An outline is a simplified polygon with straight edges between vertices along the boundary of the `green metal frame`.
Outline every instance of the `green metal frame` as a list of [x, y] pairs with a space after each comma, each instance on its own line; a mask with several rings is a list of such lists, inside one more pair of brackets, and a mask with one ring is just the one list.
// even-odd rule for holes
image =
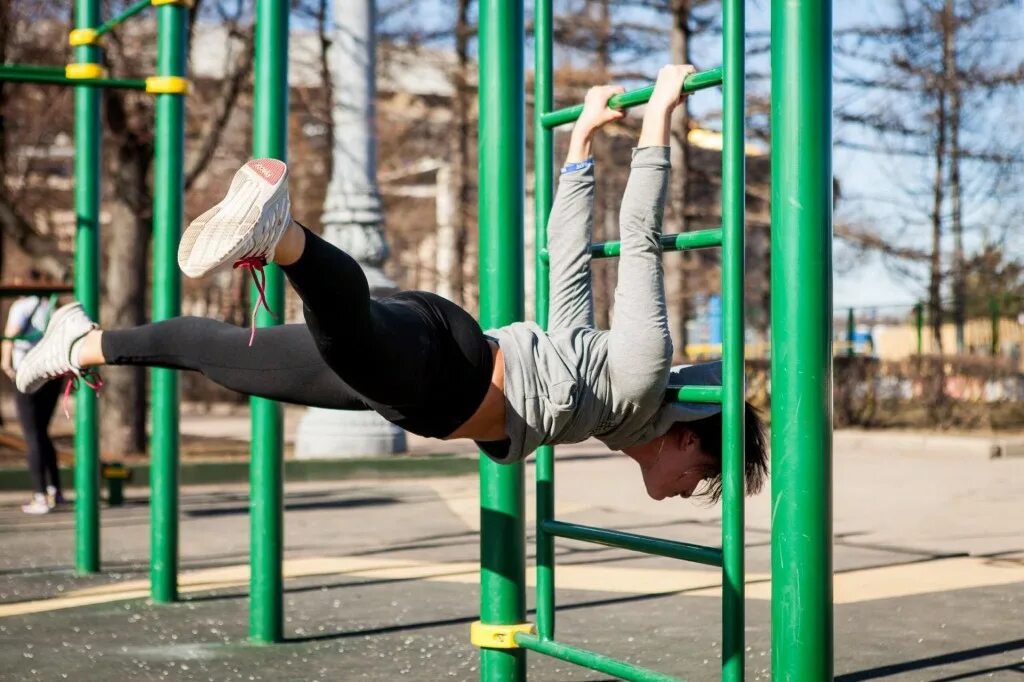
[[[251, 398], [251, 461], [250, 470], [251, 506], [250, 640], [259, 643], [281, 642], [283, 638], [283, 414], [280, 404], [267, 399]], [[255, 72], [253, 156], [286, 160], [288, 117], [288, 61], [289, 3], [285, 0], [258, 0], [257, 7], [255, 47]], [[266, 300], [277, 315], [284, 314], [284, 277], [276, 264], [266, 267]], [[259, 326], [279, 325], [282, 320], [262, 309], [257, 320]], [[253, 287], [249, 296], [255, 298], [259, 294]]]
[[[178, 474], [180, 462], [179, 443], [179, 392], [177, 371], [155, 367], [151, 372], [152, 429], [150, 443], [151, 467], [151, 593], [153, 601], [166, 604], [177, 600], [179, 491]], [[156, 137], [154, 183], [153, 291], [152, 321], [166, 320], [180, 315], [181, 283], [176, 257], [183, 222], [185, 98], [183, 94], [157, 94], [156, 99]], [[157, 75], [184, 77], [186, 73], [188, 8], [169, 4], [160, 6], [157, 12], [158, 24]]]
[[[251, 402], [252, 436], [251, 495], [251, 585], [250, 638], [256, 642], [277, 642], [283, 639], [283, 416], [279, 403], [254, 397]], [[93, 319], [99, 319], [100, 92], [99, 87], [147, 88], [144, 79], [67, 79], [62, 66], [0, 65], [0, 80], [76, 86], [76, 203], [77, 221], [74, 292]], [[154, 602], [177, 601], [178, 547], [179, 390], [176, 371], [156, 368], [152, 370], [151, 503], [151, 589]], [[183, 220], [184, 128], [184, 94], [157, 94], [156, 99], [156, 160], [154, 190], [153, 319], [159, 321], [180, 315], [181, 284], [175, 257]], [[259, 0], [257, 10], [253, 156], [286, 159], [288, 98], [287, 65], [289, 6], [285, 0]], [[100, 569], [99, 514], [99, 461], [97, 400], [91, 391], [77, 393], [76, 430], [76, 569], [83, 574]], [[157, 10], [158, 23], [157, 76], [186, 76], [188, 6], [162, 3]], [[140, 0], [115, 17], [100, 25], [100, 0], [76, 0], [76, 29], [95, 29], [98, 37], [149, 7], [151, 0]], [[284, 311], [283, 275], [276, 266], [267, 267], [266, 297], [273, 311]], [[101, 49], [96, 43], [76, 47], [75, 56], [78, 63], [101, 63]], [[275, 316], [263, 310], [257, 319], [259, 327], [281, 323]]]
[[[101, 187], [101, 163], [100, 88], [147, 89], [143, 79], [69, 79], [61, 66], [0, 65], [0, 81], [75, 86], [75, 191], [76, 228], [74, 293], [92, 319], [99, 321], [99, 242]], [[180, 278], [175, 258], [183, 219], [184, 94], [157, 94], [156, 99], [152, 318], [159, 321], [180, 315]], [[157, 603], [177, 600], [178, 540], [178, 385], [175, 371], [155, 368], [152, 372], [151, 583], [152, 597]], [[100, 463], [97, 397], [91, 390], [76, 393], [75, 464], [76, 571], [83, 574], [100, 570]], [[157, 9], [158, 33], [156, 76], [185, 76], [188, 7], [169, 3]], [[151, 4], [141, 0], [107, 23], [100, 24], [100, 0], [76, 0], [74, 21], [76, 29], [97, 29], [97, 35], [107, 32]], [[94, 42], [74, 47], [75, 63], [101, 64], [102, 48]]]
[[[723, 574], [723, 680], [743, 679], [743, 434], [744, 422], [743, 341], [744, 119], [743, 4], [733, 0], [725, 6], [723, 67], [695, 74], [684, 83], [685, 93], [724, 84], [723, 227], [662, 238], [665, 251], [723, 246], [723, 302], [725, 310], [723, 386], [689, 386], [670, 389], [669, 399], [723, 404], [723, 547], [707, 547], [554, 520], [554, 449], [546, 445], [537, 450], [537, 633], [515, 633], [518, 646], [629, 680], [666, 680], [674, 678], [554, 640], [555, 610], [554, 537], [563, 537], [721, 567]], [[495, 77], [493, 49], [499, 37], [506, 39], [505, 64], [518, 59], [521, 28], [513, 18], [521, 15], [521, 3], [501, 3], [504, 15], [486, 2], [481, 7], [481, 226], [481, 302], [487, 305], [498, 292], [506, 298], [521, 291], [513, 273], [502, 270], [504, 287], [497, 291], [485, 285], [499, 268], [514, 267], [521, 256], [521, 241], [508, 234], [500, 249], [491, 247], [497, 230], [507, 230], [519, 214], [514, 205], [498, 206], [494, 199], [499, 191], [522, 193], [515, 180], [521, 165], [510, 146], [509, 131], [523, 129], [516, 117], [520, 109], [510, 92], [521, 84], [521, 70], [507, 75], [506, 90], [499, 90], [491, 80]], [[520, 552], [522, 490], [520, 468], [496, 466], [483, 457], [481, 465], [482, 623], [511, 624], [522, 622], [521, 596], [525, 588], [522, 576], [507, 563], [502, 563], [503, 591], [493, 590], [495, 555], [509, 561]], [[576, 120], [583, 109], [580, 105], [552, 112], [552, 12], [550, 0], [535, 2], [535, 123], [536, 297], [537, 319], [541, 325], [547, 325], [549, 284], [546, 228], [553, 195], [553, 128]], [[522, 679], [526, 676], [516, 649], [483, 649], [482, 681]], [[652, 94], [653, 85], [612, 98], [611, 107], [624, 108], [646, 103]], [[504, 107], [502, 158], [487, 138], [498, 119], [488, 107]], [[619, 242], [592, 244], [591, 251], [595, 258], [619, 256]], [[508, 324], [519, 316], [494, 316], [486, 306], [481, 315], [486, 325]], [[493, 656], [505, 656], [510, 662], [504, 669], [487, 665]], [[494, 186], [491, 174], [501, 173], [501, 184]], [[496, 511], [493, 500], [502, 499], [507, 505]], [[500, 522], [487, 523], [500, 512]]]
[[[479, 223], [488, 227], [480, 231], [480, 323], [486, 328], [500, 326], [524, 319], [523, 221], [524, 163], [524, 82], [523, 59], [524, 27], [523, 0], [482, 0], [479, 5], [480, 112], [479, 133]], [[524, 473], [522, 464], [500, 465], [481, 455], [480, 460], [481, 538], [481, 623], [503, 625], [522, 623], [525, 619], [525, 562]], [[513, 648], [481, 650], [481, 679], [493, 681], [526, 680], [525, 650]]]
[[[100, 110], [102, 93], [95, 87], [79, 86], [75, 88], [75, 194], [76, 228], [74, 280], [76, 297], [91, 318], [99, 322], [99, 282], [101, 142]], [[75, 502], [76, 536], [75, 565], [78, 572], [84, 574], [97, 572], [100, 567], [98, 400], [92, 391], [80, 391], [76, 393], [75, 436]], [[101, 0], [77, 0], [75, 7], [75, 24], [77, 28], [93, 28], [99, 23]], [[99, 63], [101, 50], [95, 44], [75, 47], [75, 60], [80, 63]]]
[[772, 245], [771, 284], [772, 353], [771, 362], [772, 407], [772, 670], [774, 679], [805, 681], [833, 679], [832, 531], [831, 468], [832, 259], [831, 4], [829, 0], [771, 0]]

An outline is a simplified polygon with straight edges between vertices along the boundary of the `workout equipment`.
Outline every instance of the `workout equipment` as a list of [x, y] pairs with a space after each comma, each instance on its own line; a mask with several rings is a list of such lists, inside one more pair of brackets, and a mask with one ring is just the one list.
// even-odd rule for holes
[[[829, 0], [773, 0], [772, 64], [776, 85], [773, 89], [773, 291], [783, 293], [773, 297], [773, 503], [786, 514], [773, 525], [773, 662], [779, 679], [818, 681], [832, 677], [830, 466], [831, 257], [830, 8]], [[669, 396], [680, 401], [721, 402], [723, 410], [723, 547], [704, 547], [554, 520], [554, 457], [549, 445], [537, 450], [537, 623], [526, 623], [522, 464], [499, 466], [481, 456], [481, 620], [471, 628], [471, 641], [481, 648], [481, 679], [490, 682], [526, 679], [525, 648], [628, 680], [669, 680], [674, 678], [554, 640], [554, 537], [564, 537], [723, 567], [723, 680], [744, 679], [744, 599], [743, 490], [744, 398], [743, 241], [745, 200], [744, 153], [744, 9], [742, 0], [723, 2], [723, 67], [690, 76], [684, 91], [723, 85], [722, 228], [663, 237], [665, 250], [721, 246], [724, 307], [723, 385], [677, 387]], [[522, 319], [522, 239], [523, 127], [522, 0], [482, 0], [480, 7], [480, 128], [481, 322], [488, 327]], [[552, 13], [550, 0], [535, 0], [535, 203], [538, 246], [546, 244], [546, 222], [552, 201], [553, 149], [551, 128], [577, 119], [582, 105], [552, 112]], [[546, 324], [548, 291], [546, 250], [537, 248], [536, 302], [538, 322]], [[612, 98], [611, 107], [633, 106], [648, 101], [652, 86]], [[619, 255], [618, 242], [592, 245], [595, 258]]]
[[[180, 315], [180, 278], [175, 257], [183, 220], [184, 98], [189, 86], [185, 73], [188, 10], [192, 0], [140, 0], [101, 24], [99, 0], [75, 0], [75, 29], [68, 34], [76, 62], [66, 66], [0, 65], [0, 81], [75, 86], [75, 208], [77, 213], [74, 293], [92, 319], [99, 321], [98, 263], [100, 190], [100, 88], [126, 88], [144, 91], [156, 96], [156, 133], [154, 195], [153, 321], [163, 320]], [[252, 399], [252, 503], [251, 638], [261, 642], [280, 641], [282, 624], [283, 432], [280, 406], [268, 400]], [[178, 381], [174, 370], [152, 369], [151, 508], [151, 589], [154, 602], [174, 602], [177, 598], [178, 548]], [[253, 156], [285, 159], [287, 123], [287, 64], [288, 4], [283, 0], [260, 0], [257, 4]], [[95, 394], [84, 391], [77, 393], [76, 428], [76, 570], [82, 574], [99, 571], [99, 461], [97, 404]], [[109, 78], [101, 63], [103, 36], [151, 5], [156, 7], [158, 27], [156, 75], [143, 79]], [[278, 268], [267, 267], [267, 297], [273, 310], [283, 310], [283, 283]], [[264, 312], [256, 321], [261, 327], [278, 322]]]
[[[76, 225], [74, 293], [92, 319], [99, 321], [99, 230], [101, 154], [100, 88], [125, 88], [145, 91], [156, 96], [156, 135], [154, 195], [153, 320], [163, 320], [180, 314], [180, 279], [174, 258], [183, 216], [183, 163], [185, 70], [188, 0], [141, 0], [107, 22], [100, 24], [100, 0], [75, 0], [74, 25], [68, 40], [74, 48], [74, 63], [63, 66], [0, 65], [0, 80], [75, 86], [75, 197]], [[151, 577], [152, 599], [158, 603], [176, 600], [177, 552], [178, 391], [176, 374], [173, 370], [154, 369], [152, 373], [152, 417]], [[93, 392], [81, 391], [76, 394], [75, 462], [76, 570], [80, 573], [94, 573], [100, 569], [99, 488], [100, 479], [97, 399]], [[156, 75], [145, 79], [109, 78], [102, 64], [102, 36], [150, 5], [157, 6], [158, 37]]]

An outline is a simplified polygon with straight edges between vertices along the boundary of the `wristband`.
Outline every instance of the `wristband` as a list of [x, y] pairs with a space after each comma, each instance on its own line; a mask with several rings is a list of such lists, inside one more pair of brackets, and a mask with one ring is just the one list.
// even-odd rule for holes
[[592, 157], [580, 162], [568, 163], [563, 166], [561, 170], [562, 175], [585, 169], [594, 166], [594, 160]]

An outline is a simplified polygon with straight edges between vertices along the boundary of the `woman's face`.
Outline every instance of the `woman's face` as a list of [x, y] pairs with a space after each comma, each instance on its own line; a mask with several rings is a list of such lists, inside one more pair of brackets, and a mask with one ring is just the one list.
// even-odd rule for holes
[[649, 443], [623, 451], [638, 461], [648, 495], [656, 501], [672, 497], [690, 498], [703, 480], [714, 477], [717, 473], [714, 460], [701, 450], [699, 440], [692, 431], [684, 428], [670, 430], [667, 434]]

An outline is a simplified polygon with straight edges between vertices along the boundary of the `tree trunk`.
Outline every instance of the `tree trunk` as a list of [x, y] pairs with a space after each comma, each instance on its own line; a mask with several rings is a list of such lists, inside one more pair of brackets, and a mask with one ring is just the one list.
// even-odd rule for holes
[[[105, 226], [102, 242], [104, 261], [102, 269], [103, 287], [101, 318], [105, 328], [117, 329], [140, 325], [146, 321], [147, 281], [152, 214], [152, 202], [148, 178], [153, 156], [152, 140], [138, 137], [129, 127], [123, 98], [113, 93], [107, 97], [107, 116], [114, 139], [111, 158], [107, 166], [113, 198], [109, 203], [111, 220]], [[103, 450], [117, 455], [144, 452], [146, 448], [146, 410], [147, 402], [145, 370], [134, 367], [108, 367], [103, 370], [105, 385], [101, 393], [101, 431], [103, 435]]]
[[953, 259], [953, 310], [957, 353], [965, 353], [964, 331], [966, 314], [966, 293], [961, 203], [960, 152], [961, 93], [956, 54], [956, 39], [957, 19], [955, 11], [955, 0], [945, 0], [943, 15], [943, 86], [949, 97], [949, 184], [951, 223], [954, 244]]
[[[689, 339], [686, 325], [689, 315], [689, 273], [693, 260], [691, 252], [684, 252], [676, 256], [665, 259], [665, 282], [668, 305], [669, 328], [675, 350], [674, 355], [677, 360], [685, 359]], [[689, 230], [686, 212], [687, 208], [689, 172], [689, 152], [687, 139], [690, 122], [689, 100], [685, 99], [675, 115], [672, 123], [671, 142], [671, 161], [673, 169], [669, 199], [672, 214], [675, 220], [672, 232], [684, 232]], [[690, 63], [690, 22], [691, 0], [672, 0], [671, 9], [670, 59], [673, 64]]]
[[[467, 247], [469, 239], [468, 218], [467, 212], [470, 204], [469, 180], [470, 164], [470, 117], [471, 95], [469, 91], [468, 76], [470, 67], [469, 42], [471, 31], [469, 16], [470, 0], [458, 0], [456, 16], [455, 37], [457, 62], [453, 76], [454, 93], [453, 114], [454, 133], [451, 138], [449, 175], [450, 199], [450, 230], [453, 236], [454, 252], [447, 261], [450, 265], [447, 273], [440, 273], [450, 283], [452, 300], [460, 305], [465, 305], [466, 301], [464, 266], [467, 259]], [[443, 247], [439, 240], [439, 248]]]
[[[594, 299], [595, 324], [598, 329], [610, 329], [616, 276], [616, 269], [611, 260], [595, 263], [592, 275], [592, 287]], [[596, 173], [594, 219], [594, 241], [608, 241], [618, 239], [617, 216], [612, 212], [609, 199], [612, 194], [612, 175], [608, 173]], [[598, 14], [595, 65], [595, 83], [606, 83], [610, 80], [611, 60], [611, 23], [610, 0], [598, 0], [596, 9]], [[596, 135], [592, 144], [592, 153], [595, 159], [608, 159], [610, 155], [610, 146], [606, 135]]]
[[928, 290], [929, 298], [929, 311], [934, 345], [933, 352], [942, 354], [942, 311], [941, 292], [942, 272], [941, 251], [942, 229], [942, 211], [944, 203], [944, 172], [946, 145], [947, 120], [945, 91], [940, 87], [937, 91], [936, 123], [937, 131], [934, 154], [935, 160], [935, 168], [933, 181], [932, 232], [932, 249], [930, 266], [930, 277]]

